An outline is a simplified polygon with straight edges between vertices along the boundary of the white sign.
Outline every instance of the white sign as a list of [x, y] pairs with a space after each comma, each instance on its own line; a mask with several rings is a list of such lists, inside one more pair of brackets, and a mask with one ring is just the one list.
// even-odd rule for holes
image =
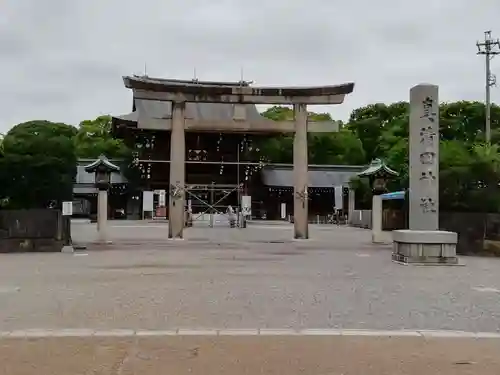
[[164, 190], [160, 190], [159, 193], [159, 206], [161, 207], [165, 207], [166, 205], [166, 191]]
[[341, 186], [336, 186], [334, 187], [334, 191], [335, 205], [336, 209], [341, 210], [343, 209], [343, 187]]
[[73, 202], [71, 201], [66, 201], [62, 202], [62, 215], [65, 216], [71, 216], [73, 213]]
[[243, 215], [250, 216], [251, 216], [251, 196], [243, 195], [245, 196], [241, 196], [241, 205], [242, 209], [241, 210]]
[[143, 212], [150, 212], [154, 211], [154, 195], [153, 191], [143, 191]]
[[286, 203], [281, 203], [281, 219], [286, 219]]

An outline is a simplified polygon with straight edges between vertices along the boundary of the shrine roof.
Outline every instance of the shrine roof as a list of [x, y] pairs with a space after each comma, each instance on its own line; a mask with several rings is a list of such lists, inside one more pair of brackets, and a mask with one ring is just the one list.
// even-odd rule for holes
[[119, 166], [118, 166], [111, 162], [108, 158], [103, 155], [100, 155], [96, 160], [88, 165], [84, 168], [86, 172], [91, 172], [89, 173], [95, 172], [95, 171], [98, 167], [103, 166], [109, 170], [111, 172], [119, 172], [120, 170]]
[[383, 160], [379, 159], [375, 159], [371, 162], [370, 166], [357, 175], [360, 177], [367, 177], [378, 174], [386, 174], [392, 176], [397, 176], [400, 174], [387, 166]]
[[[112, 116], [118, 123], [128, 123], [132, 126], [136, 127], [139, 120], [139, 113], [141, 113], [141, 121], [152, 121], [168, 119], [172, 119], [172, 106], [170, 102], [134, 99], [134, 111], [128, 114], [116, 116]], [[204, 121], [232, 121], [234, 110], [233, 104], [221, 103], [217, 103], [187, 102], [186, 109], [185, 118]], [[245, 104], [246, 110], [246, 116], [249, 121], [260, 121], [264, 119], [258, 111], [255, 105], [251, 104]], [[144, 128], [149, 128], [153, 127], [145, 124]]]

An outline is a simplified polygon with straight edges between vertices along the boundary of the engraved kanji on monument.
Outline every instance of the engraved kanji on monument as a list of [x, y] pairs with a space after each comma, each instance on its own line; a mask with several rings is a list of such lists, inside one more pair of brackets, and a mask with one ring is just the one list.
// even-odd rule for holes
[[410, 205], [409, 226], [411, 230], [438, 230], [439, 226], [439, 114], [438, 85], [422, 84], [414, 87], [410, 90], [410, 135], [409, 139], [410, 147]]

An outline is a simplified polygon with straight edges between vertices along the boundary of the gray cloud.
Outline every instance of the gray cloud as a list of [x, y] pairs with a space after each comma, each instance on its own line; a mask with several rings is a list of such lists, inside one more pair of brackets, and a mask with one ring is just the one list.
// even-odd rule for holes
[[[143, 73], [146, 64], [149, 75], [176, 78], [192, 78], [195, 67], [199, 79], [220, 80], [238, 80], [243, 66], [244, 78], [254, 80], [256, 84], [313, 85], [356, 82], [355, 92], [340, 106], [314, 108], [321, 111], [330, 111], [335, 118], [346, 119], [352, 109], [370, 103], [406, 100], [410, 86], [422, 82], [440, 84], [442, 100], [484, 100], [484, 60], [476, 55], [475, 43], [484, 30], [497, 25], [500, 3], [496, 0], [482, 0], [480, 8], [468, 0], [422, 0], [415, 2], [396, 0], [359, 0], [350, 2], [335, 0], [217, 0], [144, 0], [140, 2], [117, 0], [4, 0], [0, 6], [0, 67], [3, 74], [0, 89], [0, 132], [4, 132], [17, 123], [37, 118], [77, 123], [104, 113], [123, 114], [131, 109], [131, 94], [122, 86], [121, 75]], [[500, 75], [500, 57], [492, 61], [493, 69]], [[500, 101], [500, 89], [493, 88], [493, 100]], [[500, 29], [492, 31], [500, 36]]]

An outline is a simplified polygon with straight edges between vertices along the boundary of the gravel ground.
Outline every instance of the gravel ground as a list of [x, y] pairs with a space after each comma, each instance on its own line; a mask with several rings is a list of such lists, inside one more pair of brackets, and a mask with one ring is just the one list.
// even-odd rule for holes
[[[428, 329], [500, 332], [500, 259], [465, 258], [466, 267], [421, 267], [403, 266], [390, 262], [390, 247], [370, 245], [370, 232], [365, 230], [332, 226], [311, 226], [311, 241], [291, 241], [292, 229], [290, 225], [253, 224], [246, 229], [213, 228], [192, 228], [186, 231], [186, 241], [168, 241], [166, 223], [113, 222], [110, 233], [114, 243], [109, 251], [89, 250], [79, 254], [0, 254], [0, 330], [35, 328], [150, 329], [191, 328], [292, 328]], [[78, 222], [73, 225], [73, 235], [76, 242], [93, 242], [95, 225]]]

